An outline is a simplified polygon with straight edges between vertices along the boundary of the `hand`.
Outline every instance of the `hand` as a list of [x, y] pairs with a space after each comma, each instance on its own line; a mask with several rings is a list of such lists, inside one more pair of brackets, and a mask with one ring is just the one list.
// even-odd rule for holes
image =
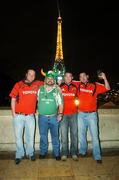
[[12, 112], [13, 119], [16, 115], [16, 113], [15, 112], [13, 114]]
[[106, 78], [106, 77], [105, 73], [101, 72], [98, 76], [100, 80], [101, 79], [105, 80]]
[[62, 119], [63, 117], [63, 114], [61, 113], [57, 115], [57, 119], [59, 123]]

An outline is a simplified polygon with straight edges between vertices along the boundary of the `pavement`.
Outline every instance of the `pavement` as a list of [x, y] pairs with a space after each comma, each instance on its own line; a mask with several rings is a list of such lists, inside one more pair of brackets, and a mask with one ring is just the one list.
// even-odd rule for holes
[[79, 157], [78, 161], [74, 161], [71, 157], [68, 158], [66, 162], [61, 161], [57, 161], [51, 157], [50, 153], [45, 159], [40, 160], [37, 152], [36, 157], [36, 161], [32, 161], [28, 159], [23, 159], [21, 163], [18, 165], [15, 164], [14, 159], [14, 153], [8, 152], [0, 152], [0, 180], [119, 180], [119, 151], [117, 150], [116, 152], [112, 151], [108, 152], [109, 153], [103, 152], [102, 157], [103, 163], [101, 164], [97, 164], [97, 163], [93, 158], [91, 153], [90, 153], [85, 157]]

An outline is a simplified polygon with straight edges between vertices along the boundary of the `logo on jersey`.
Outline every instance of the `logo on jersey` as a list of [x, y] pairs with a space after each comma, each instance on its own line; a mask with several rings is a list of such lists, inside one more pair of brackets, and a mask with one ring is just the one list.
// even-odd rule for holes
[[65, 96], [75, 96], [75, 94], [73, 93], [62, 93], [64, 97]]
[[93, 90], [86, 89], [82, 88], [80, 88], [81, 93], [82, 92], [93, 93]]
[[32, 94], [37, 94], [37, 91], [31, 90], [27, 91], [23, 91], [23, 95]]

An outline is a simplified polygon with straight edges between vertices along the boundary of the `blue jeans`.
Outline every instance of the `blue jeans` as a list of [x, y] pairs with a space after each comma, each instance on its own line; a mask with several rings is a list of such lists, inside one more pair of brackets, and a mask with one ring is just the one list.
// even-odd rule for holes
[[77, 115], [75, 114], [71, 115], [64, 115], [62, 121], [60, 123], [60, 128], [61, 144], [61, 154], [67, 156], [69, 153], [69, 139], [68, 135], [69, 129], [70, 127], [70, 142], [71, 140], [70, 151], [71, 155], [77, 155], [78, 147], [78, 143], [77, 138], [78, 134], [77, 127]]
[[58, 123], [56, 115], [52, 116], [49, 116], [39, 115], [38, 118], [39, 131], [40, 137], [40, 155], [46, 155], [48, 151], [48, 130], [50, 129], [51, 136], [52, 140], [53, 154], [55, 157], [60, 155], [60, 147], [59, 136], [58, 127]]
[[99, 141], [98, 127], [98, 123], [97, 112], [88, 113], [82, 112], [81, 111], [78, 115], [78, 137], [80, 146], [79, 151], [79, 153], [84, 155], [85, 153], [86, 155], [87, 149], [87, 129], [88, 127], [91, 134], [92, 143], [93, 147], [93, 155], [95, 160], [100, 160], [101, 158], [100, 146]]
[[18, 114], [14, 117], [13, 122], [15, 135], [16, 143], [16, 158], [21, 158], [23, 157], [25, 153], [24, 151], [23, 136], [23, 131], [25, 127], [25, 132], [26, 148], [26, 155], [31, 156], [34, 154], [34, 138], [35, 124], [35, 120], [34, 115], [29, 115], [25, 116], [25, 115]]

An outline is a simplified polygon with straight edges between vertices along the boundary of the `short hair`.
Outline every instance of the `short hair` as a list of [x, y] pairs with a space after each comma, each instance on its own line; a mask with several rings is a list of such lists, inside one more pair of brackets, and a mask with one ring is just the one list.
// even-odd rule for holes
[[73, 77], [73, 73], [69, 71], [66, 71], [64, 75], [65, 76], [67, 74], [71, 74]]
[[26, 70], [26, 74], [30, 71], [34, 71], [36, 74], [36, 71], [34, 69], [30, 68]]
[[83, 73], [87, 75], [89, 75], [87, 72], [83, 71], [82, 70], [79, 74], [79, 75]]

